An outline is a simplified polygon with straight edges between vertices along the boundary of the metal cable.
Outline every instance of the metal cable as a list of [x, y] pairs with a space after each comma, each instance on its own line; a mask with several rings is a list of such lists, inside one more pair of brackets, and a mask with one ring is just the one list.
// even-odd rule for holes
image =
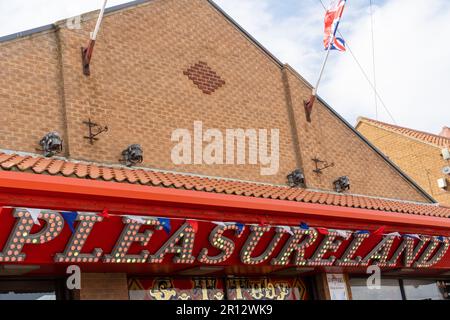
[[[376, 67], [375, 48], [374, 29], [373, 8], [373, 1], [369, 0], [370, 13], [371, 19], [371, 30], [372, 50], [372, 55], [373, 75], [373, 81], [375, 89], [377, 88], [376, 75]], [[378, 103], [377, 99], [376, 90], [374, 90], [375, 111], [376, 119], [377, 121], [378, 119]]]

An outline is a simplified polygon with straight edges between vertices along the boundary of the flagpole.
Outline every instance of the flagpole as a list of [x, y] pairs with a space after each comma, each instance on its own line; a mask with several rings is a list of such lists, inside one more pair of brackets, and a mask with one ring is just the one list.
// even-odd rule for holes
[[[316, 99], [318, 89], [327, 63], [332, 46], [335, 39], [336, 35], [339, 25], [339, 20], [338, 21], [334, 28], [333, 32], [330, 32], [327, 49], [326, 55], [323, 62], [317, 82], [315, 87], [312, 88], [312, 92], [309, 101], [304, 101], [304, 105], [307, 122], [311, 122], [311, 114], [314, 103]], [[346, 0], [343, 0], [342, 8], [340, 8], [341, 3], [339, 3], [339, 10], [341, 10], [339, 13], [339, 19], [341, 18], [343, 11], [345, 6]], [[334, 18], [336, 20], [336, 12]]]
[[90, 63], [92, 56], [95, 44], [100, 27], [103, 20], [104, 15], [106, 6], [108, 0], [104, 0], [104, 2], [99, 14], [94, 31], [90, 35], [90, 40], [88, 45], [87, 48], [80, 48], [82, 49], [82, 53], [83, 71], [84, 75], [89, 76], [90, 74]]
[[101, 9], [96, 25], [94, 31], [91, 35], [91, 40], [95, 41], [97, 37], [97, 35], [99, 31], [103, 18], [105, 10], [107, 3], [108, 0], [104, 0], [104, 3], [102, 8]]
[[323, 62], [320, 73], [319, 72], [319, 77], [317, 81], [316, 85], [312, 90], [312, 95], [315, 96], [316, 96], [318, 88], [320, 84], [324, 71], [326, 65], [328, 60], [329, 56], [331, 50], [332, 38], [330, 38], [328, 46], [326, 55]]
[[332, 41], [334, 37], [333, 33], [332, 33], [328, 42], [328, 45], [326, 55], [323, 62], [317, 82], [315, 87], [312, 88], [312, 92], [309, 101], [305, 101], [304, 104], [306, 115], [307, 121], [311, 123], [311, 113], [316, 97], [318, 88], [320, 84], [330, 53], [332, 44]]

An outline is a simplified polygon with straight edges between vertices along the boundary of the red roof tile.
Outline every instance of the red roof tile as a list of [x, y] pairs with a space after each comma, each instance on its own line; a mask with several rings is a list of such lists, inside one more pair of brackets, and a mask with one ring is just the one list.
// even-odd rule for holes
[[398, 126], [367, 118], [361, 117], [359, 121], [374, 125], [380, 128], [384, 129], [415, 139], [443, 148], [444, 147], [450, 147], [450, 138], [443, 136], [420, 131], [402, 127]]
[[331, 192], [311, 190], [251, 182], [239, 181], [221, 178], [204, 177], [180, 173], [164, 172], [148, 169], [136, 169], [114, 166], [101, 165], [90, 163], [73, 162], [69, 160], [52, 158], [44, 158], [40, 156], [31, 155], [8, 154], [0, 151], [0, 170], [10, 170], [53, 175], [137, 184], [181, 189], [194, 190], [201, 192], [211, 192], [281, 200], [349, 207], [392, 212], [450, 218], [450, 208], [433, 204], [411, 202], [378, 198], [348, 194], [339, 194]]

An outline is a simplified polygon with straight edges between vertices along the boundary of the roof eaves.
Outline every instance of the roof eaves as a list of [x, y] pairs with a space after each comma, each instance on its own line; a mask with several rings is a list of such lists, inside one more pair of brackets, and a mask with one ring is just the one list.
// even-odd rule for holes
[[23, 31], [8, 35], [0, 37], [0, 43], [6, 42], [9, 41], [14, 40], [28, 36], [46, 31], [53, 30], [57, 29], [56, 28], [55, 24], [50, 24], [43, 26]]
[[358, 117], [356, 128], [358, 128], [361, 123], [365, 123], [376, 127], [380, 129], [388, 131], [402, 136], [406, 138], [420, 142], [438, 148], [443, 148], [440, 144], [432, 142], [416, 137], [410, 135], [403, 132], [399, 132], [399, 131], [395, 129], [404, 129], [413, 132], [433, 137], [444, 140], [450, 140], [444, 137], [434, 134], [422, 131], [396, 125], [394, 125], [376, 120], [364, 117]]
[[430, 203], [423, 202], [410, 200], [404, 200], [396, 198], [391, 198], [378, 196], [374, 196], [355, 193], [345, 192], [346, 193], [341, 193], [334, 191], [322, 189], [308, 188], [304, 189], [303, 190], [311, 192], [320, 193], [324, 193], [328, 195], [356, 197], [361, 198], [386, 201], [407, 204], [424, 206], [435, 207], [439, 207], [443, 206], [436, 202]]
[[[21, 38], [39, 33], [51, 30], [56, 30], [56, 26], [58, 25], [58, 22], [50, 24], [31, 29], [23, 31], [0, 37], [0, 43], [18, 39]], [[139, 5], [148, 2], [155, 1], [153, 0], [137, 0], [118, 5], [104, 9], [106, 14], [115, 12], [124, 9]], [[60, 21], [65, 21], [68, 19], [64, 19]], [[88, 12], [84, 14], [89, 14]], [[94, 12], [96, 11], [91, 11]]]
[[[170, 170], [166, 170], [144, 167], [132, 167], [132, 168], [122, 165], [101, 163], [93, 161], [89, 161], [70, 159], [59, 156], [55, 156], [51, 158], [46, 158], [39, 154], [27, 152], [10, 150], [0, 149], [0, 154], [4, 154], [18, 156], [27, 158], [28, 157], [43, 159], [57, 160], [72, 164], [93, 165], [103, 169], [122, 169], [138, 171], [144, 171], [150, 173], [157, 173], [168, 174], [187, 177], [190, 178], [199, 178], [208, 179], [212, 181], [236, 182], [239, 183], [262, 187], [275, 187], [282, 191], [291, 190], [304, 191], [316, 194], [325, 194], [331, 196], [337, 196], [356, 197], [368, 199], [381, 200], [399, 203], [427, 206], [440, 206], [436, 203], [428, 203], [390, 198], [351, 193], [340, 193], [328, 190], [308, 188], [309, 189], [299, 188], [294, 188], [284, 185], [237, 179], [183, 172]], [[17, 164], [4, 170], [0, 165], [0, 171], [10, 170], [15, 171]], [[24, 170], [21, 169], [17, 171], [36, 173], [32, 168]], [[47, 174], [46, 170], [42, 171], [37, 174]], [[49, 175], [60, 175], [53, 173]]]
[[[95, 165], [104, 168], [141, 170], [147, 172], [153, 172], [167, 174], [175, 174], [180, 176], [201, 178], [213, 180], [227, 181], [234, 182], [254, 184], [256, 185], [274, 187], [272, 186], [289, 189], [290, 187], [286, 185], [269, 183], [257, 181], [248, 180], [233, 178], [217, 176], [205, 175], [196, 173], [175, 171], [171, 170], [167, 170], [154, 168], [144, 167], [135, 166], [131, 168], [125, 165], [121, 164], [112, 164], [93, 161], [80, 160], [68, 158], [61, 156], [54, 156], [49, 159], [58, 160], [69, 162], [74, 164]], [[32, 157], [37, 158], [48, 159], [44, 157], [40, 154], [30, 152], [18, 151], [7, 149], [0, 149], [0, 153], [11, 155], [16, 155], [24, 157]], [[0, 171], [2, 171], [1, 167]]]
[[122, 4], [121, 4], [111, 7], [105, 9], [105, 13], [107, 14], [110, 13], [124, 9], [142, 4], [148, 2], [155, 1], [153, 0], [137, 0], [129, 2]]

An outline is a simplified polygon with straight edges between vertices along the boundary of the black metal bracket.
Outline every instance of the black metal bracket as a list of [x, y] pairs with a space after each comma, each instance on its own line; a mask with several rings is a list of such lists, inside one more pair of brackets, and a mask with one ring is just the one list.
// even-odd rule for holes
[[[89, 135], [84, 137], [84, 138], [89, 140], [90, 144], [93, 145], [95, 141], [98, 141], [99, 139], [97, 136], [109, 130], [107, 126], [105, 126], [103, 127], [95, 123], [91, 122], [91, 119], [87, 120], [89, 121], [83, 121], [83, 124], [87, 125], [89, 130]], [[95, 127], [95, 132], [94, 130]]]
[[[312, 171], [316, 173], [316, 174], [320, 174], [324, 173], [322, 171], [328, 168], [333, 167], [335, 166], [334, 162], [330, 163], [330, 165], [327, 161], [323, 161], [317, 158], [313, 158], [312, 160], [315, 164], [316, 169]], [[321, 165], [323, 166], [320, 166]]]

